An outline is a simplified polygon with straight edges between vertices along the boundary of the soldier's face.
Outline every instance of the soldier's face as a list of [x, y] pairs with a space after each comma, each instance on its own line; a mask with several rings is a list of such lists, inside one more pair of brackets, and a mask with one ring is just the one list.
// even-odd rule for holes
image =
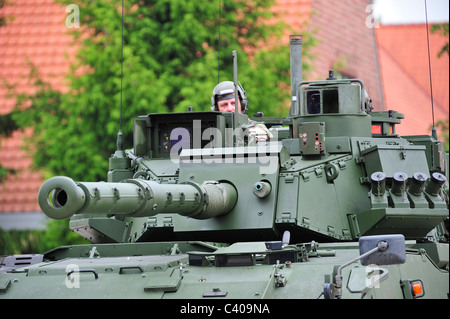
[[[234, 112], [235, 110], [235, 98], [229, 98], [231, 99], [227, 99], [219, 101], [217, 103], [218, 110], [221, 112]], [[238, 101], [238, 112], [241, 113], [241, 106], [239, 98]]]

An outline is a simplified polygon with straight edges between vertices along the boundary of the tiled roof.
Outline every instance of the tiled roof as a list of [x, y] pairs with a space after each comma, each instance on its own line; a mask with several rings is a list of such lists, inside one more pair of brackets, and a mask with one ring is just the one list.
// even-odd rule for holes
[[[397, 128], [397, 133], [404, 135], [430, 134], [430, 128], [432, 124], [431, 95], [429, 76], [429, 71], [426, 24], [416, 24], [414, 25], [383, 25], [376, 30], [381, 71], [383, 79], [386, 109], [393, 109], [405, 114], [405, 118]], [[445, 54], [438, 58], [437, 54], [449, 38], [429, 32], [434, 107], [435, 119], [448, 119], [449, 115], [449, 56]]]
[[[39, 69], [40, 76], [56, 89], [64, 88], [64, 76], [68, 70], [69, 64], [66, 55], [73, 56], [75, 50], [71, 43], [72, 39], [65, 24], [66, 17], [65, 6], [55, 3], [51, 0], [8, 1], [0, 11], [0, 16], [7, 17], [5, 26], [0, 27], [0, 115], [10, 112], [15, 104], [15, 99], [6, 98], [8, 92], [3, 83], [4, 79], [10, 84], [14, 84], [17, 92], [32, 93], [33, 87], [29, 80], [30, 70], [30, 62]], [[7, 183], [0, 184], [0, 212], [21, 212], [40, 211], [37, 201], [37, 194], [43, 179], [41, 174], [30, 169], [31, 160], [21, 148], [23, 138], [25, 134], [32, 134], [32, 131], [23, 132], [17, 131], [11, 137], [1, 139], [0, 163], [6, 168], [18, 170], [17, 174], [8, 176]]]
[[322, 0], [313, 0], [311, 7], [311, 12], [308, 29], [313, 32], [313, 36], [317, 39], [318, 44], [312, 48], [313, 59], [313, 71], [306, 80], [323, 80], [328, 77], [328, 70], [333, 69], [353, 78], [357, 78], [363, 81], [369, 96], [374, 100], [373, 105], [377, 111], [384, 109], [381, 79], [377, 63], [376, 44], [374, 29], [366, 27], [367, 14], [366, 9], [368, 4], [368, 0], [340, 0], [336, 1]]
[[[298, 32], [302, 31], [309, 20], [311, 11], [312, 0], [276, 0], [276, 4], [273, 9], [276, 12], [281, 15], [283, 22], [294, 30]], [[282, 41], [288, 43], [288, 37], [283, 37]]]

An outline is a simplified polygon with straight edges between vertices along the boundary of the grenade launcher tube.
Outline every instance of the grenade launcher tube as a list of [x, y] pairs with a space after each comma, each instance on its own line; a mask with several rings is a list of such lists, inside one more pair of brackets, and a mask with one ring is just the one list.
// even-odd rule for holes
[[76, 182], [67, 177], [58, 176], [49, 179], [41, 186], [38, 196], [38, 202], [43, 212], [52, 219], [64, 219], [76, 214], [120, 214], [135, 217], [151, 216], [163, 213], [174, 213], [198, 219], [207, 219], [226, 214], [232, 210], [237, 201], [237, 191], [231, 184], [224, 182], [206, 182], [199, 184], [190, 182], [177, 184], [162, 184], [152, 181], [137, 179], [131, 179], [118, 183], [94, 182]]

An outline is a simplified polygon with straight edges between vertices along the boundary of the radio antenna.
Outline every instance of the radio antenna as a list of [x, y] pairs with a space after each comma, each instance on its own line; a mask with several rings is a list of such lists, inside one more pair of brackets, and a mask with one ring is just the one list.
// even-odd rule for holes
[[432, 134], [433, 138], [438, 139], [435, 124], [434, 107], [433, 94], [432, 79], [431, 62], [430, 53], [429, 32], [429, 28], [427, 12], [427, 0], [424, 0], [425, 4], [425, 14], [426, 20], [427, 40], [428, 55], [429, 73], [430, 91], [431, 97], [432, 117], [433, 126], [432, 129]]
[[221, 22], [221, 1], [219, 0], [218, 23], [218, 55], [217, 66], [218, 70], [217, 71], [218, 83], [220, 83], [220, 54], [221, 36], [220, 30]]
[[121, 25], [121, 77], [120, 98], [120, 115], [119, 126], [119, 130], [117, 138], [117, 149], [118, 151], [122, 151], [123, 147], [123, 143], [122, 124], [122, 108], [123, 100], [122, 102], [123, 88], [123, 58], [124, 36], [124, 31], [123, 33], [124, 25], [124, 0], [122, 0]]

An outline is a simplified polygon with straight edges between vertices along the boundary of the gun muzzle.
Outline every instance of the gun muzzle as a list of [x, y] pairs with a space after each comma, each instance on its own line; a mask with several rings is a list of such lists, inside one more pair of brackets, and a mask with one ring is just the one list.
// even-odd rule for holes
[[70, 177], [58, 176], [49, 179], [41, 186], [38, 196], [38, 202], [43, 212], [52, 219], [64, 219], [76, 214], [119, 214], [136, 217], [151, 216], [162, 213], [174, 213], [198, 219], [205, 219], [227, 214], [233, 209], [237, 201], [237, 191], [230, 183], [209, 181], [202, 184], [188, 182], [177, 184], [162, 184], [152, 181], [137, 179], [132, 179], [117, 183], [95, 182], [74, 182]]

